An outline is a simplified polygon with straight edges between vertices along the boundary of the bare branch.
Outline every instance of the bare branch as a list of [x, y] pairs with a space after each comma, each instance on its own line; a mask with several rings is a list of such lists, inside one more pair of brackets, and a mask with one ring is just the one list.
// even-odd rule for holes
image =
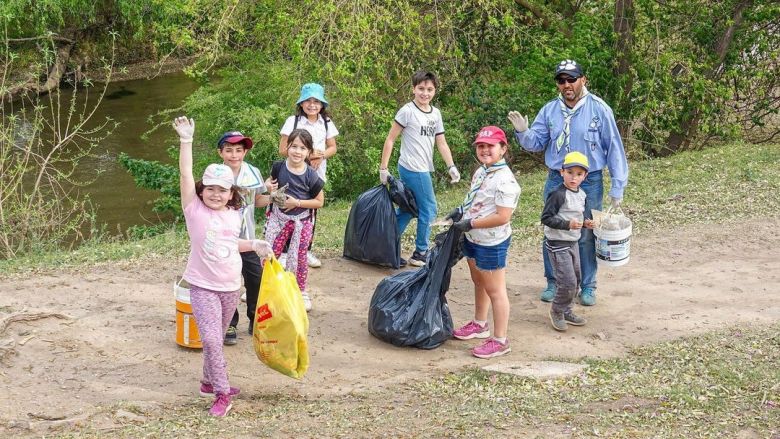
[[63, 42], [69, 44], [74, 44], [76, 40], [55, 34], [48, 34], [50, 35], [45, 35], [33, 37], [19, 38], [12, 38], [5, 40], [9, 43], [27, 42], [31, 41], [46, 40], [51, 40], [59, 42]]

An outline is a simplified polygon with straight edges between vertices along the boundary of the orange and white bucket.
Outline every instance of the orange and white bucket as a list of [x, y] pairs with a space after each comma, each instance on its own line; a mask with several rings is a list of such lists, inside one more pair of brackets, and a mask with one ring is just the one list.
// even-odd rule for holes
[[193, 348], [202, 348], [202, 344], [194, 316], [192, 312], [192, 307], [190, 299], [190, 290], [187, 286], [183, 286], [182, 283], [187, 283], [181, 277], [177, 277], [173, 287], [175, 299], [176, 315], [176, 334], [175, 339], [177, 344], [184, 347]]

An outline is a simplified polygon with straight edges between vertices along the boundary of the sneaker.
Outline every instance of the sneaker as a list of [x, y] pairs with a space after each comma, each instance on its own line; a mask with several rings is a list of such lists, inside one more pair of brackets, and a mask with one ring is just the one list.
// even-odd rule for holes
[[492, 337], [487, 339], [484, 343], [472, 349], [472, 354], [476, 357], [486, 359], [507, 354], [511, 351], [508, 340], [504, 344]]
[[581, 290], [579, 297], [579, 301], [581, 305], [586, 306], [592, 306], [596, 304], [595, 289], [593, 288], [586, 287]]
[[309, 267], [313, 268], [317, 268], [321, 267], [322, 263], [321, 262], [313, 253], [309, 252], [307, 252], [307, 263]]
[[[213, 389], [213, 385], [209, 384], [202, 383], [200, 388], [199, 395], [202, 397], [214, 397], [215, 395]], [[230, 398], [240, 394], [240, 389], [236, 387], [230, 387], [229, 392]]]
[[399, 266], [400, 268], [405, 267], [408, 265], [408, 261], [406, 259], [402, 258], [400, 258], [400, 262]]
[[209, 415], [217, 417], [225, 417], [228, 413], [232, 407], [231, 398], [229, 395], [222, 394], [218, 394], [212, 406], [209, 411]]
[[564, 313], [559, 312], [555, 312], [551, 309], [549, 313], [551, 323], [554, 329], [561, 332], [566, 331], [568, 327], [566, 321], [564, 317]]
[[412, 255], [408, 262], [411, 266], [421, 267], [425, 265], [427, 260], [427, 252], [422, 253], [415, 250]]
[[476, 322], [472, 320], [460, 328], [454, 331], [453, 334], [454, 337], [461, 340], [468, 340], [474, 338], [484, 339], [489, 337], [490, 333], [489, 329], [487, 325], [481, 326]]
[[233, 345], [237, 344], [237, 336], [236, 327], [234, 326], [229, 326], [226, 332], [224, 339], [224, 345]]
[[542, 291], [540, 296], [540, 300], [544, 302], [552, 302], [555, 296], [557, 289], [555, 283], [548, 281], [547, 287]]
[[304, 291], [303, 293], [302, 291], [302, 296], [304, 304], [304, 307], [307, 313], [308, 312], [312, 309], [312, 302], [310, 297], [308, 293]]
[[242, 302], [246, 302], [246, 298], [247, 298], [246, 292], [244, 292], [240, 297], [240, 301]]
[[586, 319], [577, 315], [572, 312], [574, 311], [569, 310], [563, 314], [564, 320], [569, 324], [576, 326], [582, 326], [588, 323]]

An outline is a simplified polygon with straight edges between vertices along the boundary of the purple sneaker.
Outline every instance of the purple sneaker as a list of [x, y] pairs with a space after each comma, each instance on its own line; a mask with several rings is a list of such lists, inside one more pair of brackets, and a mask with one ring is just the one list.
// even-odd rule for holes
[[228, 413], [232, 407], [230, 395], [218, 394], [212, 406], [209, 411], [209, 415], [217, 417], [225, 417]]
[[454, 337], [461, 340], [468, 340], [474, 338], [484, 339], [489, 337], [490, 333], [489, 329], [487, 325], [482, 326], [472, 320], [460, 328], [454, 331], [453, 334]]
[[476, 357], [486, 359], [507, 354], [511, 351], [508, 340], [506, 343], [502, 343], [494, 338], [490, 338], [482, 344], [472, 349], [472, 354]]
[[[215, 397], [213, 386], [209, 384], [202, 383], [200, 389], [199, 393], [201, 397]], [[229, 387], [229, 396], [234, 397], [240, 393], [240, 389], [236, 387]]]

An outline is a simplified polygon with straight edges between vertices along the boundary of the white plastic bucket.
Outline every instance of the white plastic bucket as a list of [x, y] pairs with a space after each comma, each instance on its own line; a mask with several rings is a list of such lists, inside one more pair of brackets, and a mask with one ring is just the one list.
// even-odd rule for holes
[[[630, 240], [632, 233], [632, 225], [631, 221], [621, 213], [611, 213], [610, 208], [600, 219], [598, 227], [594, 228], [596, 257], [599, 264], [612, 267], [622, 266], [629, 262], [630, 256]], [[606, 229], [601, 227], [605, 221], [610, 221], [613, 225], [617, 224], [617, 228]]]

